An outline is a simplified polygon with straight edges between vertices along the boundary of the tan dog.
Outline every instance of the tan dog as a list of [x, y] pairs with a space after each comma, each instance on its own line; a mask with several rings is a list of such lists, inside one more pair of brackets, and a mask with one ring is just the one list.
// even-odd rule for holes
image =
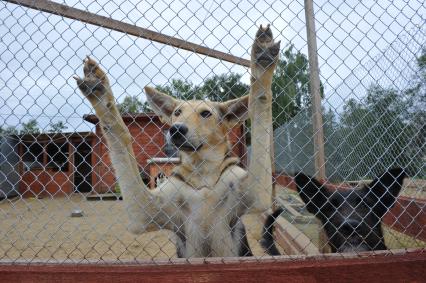
[[[169, 229], [177, 234], [177, 253], [179, 257], [246, 256], [251, 254], [241, 216], [251, 210], [262, 211], [269, 208], [271, 201], [271, 191], [272, 183], [270, 149], [272, 129], [272, 94], [271, 89], [272, 77], [278, 58], [280, 42], [275, 43], [269, 26], [259, 28], [252, 48], [251, 61], [251, 87], [249, 95], [222, 103], [206, 101], [186, 101], [178, 100], [149, 87], [145, 88], [148, 101], [153, 110], [170, 126], [169, 135], [171, 140], [180, 151], [181, 163], [170, 177], [153, 190], [148, 190], [141, 179], [131, 143], [132, 139], [117, 109], [107, 76], [95, 61], [87, 57], [84, 64], [84, 78], [75, 77], [80, 89], [93, 106], [99, 119], [108, 144], [113, 167], [123, 194], [124, 201], [130, 221], [129, 230], [138, 234], [148, 230]], [[238, 166], [239, 160], [229, 156], [230, 149], [227, 134], [231, 128], [249, 118], [249, 108], [252, 116], [252, 151], [251, 162], [247, 171]]]

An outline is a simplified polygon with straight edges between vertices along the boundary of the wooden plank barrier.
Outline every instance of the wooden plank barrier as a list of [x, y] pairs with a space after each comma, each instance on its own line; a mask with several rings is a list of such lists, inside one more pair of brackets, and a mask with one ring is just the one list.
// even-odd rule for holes
[[[284, 217], [280, 217], [276, 219], [275, 226], [275, 232], [274, 237], [276, 241], [277, 245], [283, 249], [285, 254], [294, 255], [300, 255], [302, 254], [307, 255], [311, 255], [320, 254], [319, 248], [314, 245], [309, 237], [308, 237], [300, 230], [294, 225], [288, 221]], [[266, 218], [266, 214], [263, 214], [261, 218], [262, 224]]]
[[35, 263], [11, 264], [0, 264], [0, 282], [142, 282], [171, 282], [175, 283], [184, 282], [285, 282], [289, 283], [294, 282], [424, 282], [425, 276], [426, 253], [421, 250], [412, 250], [408, 251], [390, 251], [370, 253], [364, 253], [358, 256], [337, 254], [331, 254], [315, 256], [265, 257], [260, 260], [252, 258], [200, 259], [179, 260], [146, 264], [129, 263], [125, 264], [39, 264]]

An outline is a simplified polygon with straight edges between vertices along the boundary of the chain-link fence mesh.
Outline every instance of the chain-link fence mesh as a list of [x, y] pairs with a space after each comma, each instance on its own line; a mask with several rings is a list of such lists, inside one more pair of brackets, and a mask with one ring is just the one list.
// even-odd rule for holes
[[[325, 179], [316, 181], [307, 176], [316, 176], [312, 107], [304, 2], [233, 1], [65, 1], [1, 1], [0, 6], [0, 129], [1, 133], [0, 172], [0, 261], [98, 262], [171, 259], [178, 257], [198, 257], [253, 254], [259, 260], [272, 251], [271, 233], [281, 255], [315, 254], [328, 251], [357, 253], [361, 251], [426, 247], [426, 177], [425, 156], [426, 32], [424, 28], [426, 5], [421, 1], [334, 1], [314, 3], [321, 89], [325, 156]], [[245, 184], [235, 167], [247, 168], [256, 150], [251, 147], [259, 140], [250, 129], [259, 115], [222, 133], [221, 123], [205, 124], [195, 135], [207, 146], [213, 146], [216, 153], [188, 167], [182, 166], [189, 147], [196, 151], [198, 146], [177, 140], [200, 118], [180, 120], [190, 110], [205, 119], [227, 114], [223, 106], [206, 107], [213, 101], [226, 101], [244, 96], [250, 89], [249, 53], [261, 22], [270, 23], [275, 38], [281, 41], [281, 53], [272, 82], [273, 149], [275, 154], [274, 195], [275, 218], [273, 232], [265, 214], [248, 214], [251, 202], [247, 200], [251, 184]], [[130, 133], [136, 167], [128, 166], [119, 172], [113, 169], [110, 155], [112, 150], [126, 154], [123, 136], [114, 133], [117, 120], [111, 121], [108, 113], [95, 115], [93, 107], [81, 93], [72, 77], [83, 73], [83, 61], [89, 54], [106, 72], [122, 118]], [[158, 102], [147, 103], [145, 85], [181, 100], [190, 101], [178, 107], [169, 100], [161, 100], [163, 114], [168, 111], [180, 122], [167, 124], [167, 119], [152, 112]], [[139, 197], [128, 192], [129, 185], [143, 188], [138, 177], [155, 196], [145, 203], [136, 198], [137, 212], [126, 206], [127, 200]], [[139, 236], [128, 232], [128, 218], [137, 215], [146, 220]], [[266, 169], [248, 173], [259, 182]], [[112, 159], [121, 166], [132, 165], [117, 155]], [[220, 142], [228, 136], [231, 147], [224, 150]], [[208, 131], [215, 133], [216, 138], [205, 138]], [[242, 119], [235, 105], [233, 114]], [[198, 105], [193, 98], [208, 101]], [[169, 182], [174, 184], [173, 193], [169, 192]], [[67, 5], [62, 10], [53, 4]], [[239, 188], [241, 181], [248, 188]]]
[[[334, 181], [357, 180], [373, 177], [391, 166], [401, 166], [408, 169], [411, 176], [425, 176], [425, 169], [423, 165], [424, 145], [420, 142], [424, 125], [422, 121], [416, 121], [421, 115], [424, 104], [421, 63], [418, 59], [425, 45], [425, 31], [423, 27], [416, 27], [395, 39], [393, 43], [364, 65], [358, 67], [338, 86], [329, 92], [326, 99], [331, 100], [341, 100], [341, 103], [324, 104], [324, 129], [327, 164], [327, 178]], [[302, 171], [313, 175], [315, 171], [313, 156], [312, 123], [309, 110], [301, 111], [287, 123], [276, 130], [275, 135], [277, 155], [276, 161], [277, 169], [289, 172]], [[364, 136], [364, 140], [358, 138]], [[376, 162], [379, 156], [380, 162]]]

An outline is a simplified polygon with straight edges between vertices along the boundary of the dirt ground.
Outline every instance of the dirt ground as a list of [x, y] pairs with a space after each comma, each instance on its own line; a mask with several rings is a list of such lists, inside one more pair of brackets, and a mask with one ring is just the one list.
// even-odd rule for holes
[[[0, 202], [0, 260], [12, 261], [17, 260], [47, 260], [58, 262], [69, 260], [76, 262], [83, 262], [87, 260], [102, 261], [118, 260], [125, 261], [175, 258], [174, 234], [168, 231], [150, 232], [139, 235], [133, 235], [126, 231], [126, 215], [124, 211], [122, 201], [86, 201], [83, 195], [75, 195], [69, 198], [45, 199], [18, 199], [11, 201], [5, 200]], [[262, 224], [258, 215], [247, 215], [243, 220], [248, 231], [249, 244], [256, 256], [260, 256], [264, 253], [258, 243]], [[75, 218], [69, 217], [73, 209], [82, 209], [85, 217]]]
[[[84, 195], [76, 194], [69, 198], [43, 199], [20, 199], [0, 201], [0, 261], [46, 261], [57, 262], [70, 261], [74, 262], [135, 261], [176, 258], [173, 233], [166, 231], [150, 232], [139, 235], [134, 235], [126, 231], [127, 220], [122, 201], [87, 201]], [[312, 216], [304, 210], [297, 193], [283, 189], [279, 189], [280, 196], [302, 215], [295, 217], [287, 212], [284, 217], [312, 240], [313, 244], [318, 245], [318, 238], [319, 226]], [[246, 227], [250, 246], [257, 257], [265, 255], [258, 242], [260, 238], [262, 224], [259, 215], [248, 215], [243, 218]], [[426, 243], [389, 229], [385, 229], [385, 239], [389, 248], [426, 247]], [[82, 209], [84, 217], [77, 218], [69, 217], [74, 209]]]

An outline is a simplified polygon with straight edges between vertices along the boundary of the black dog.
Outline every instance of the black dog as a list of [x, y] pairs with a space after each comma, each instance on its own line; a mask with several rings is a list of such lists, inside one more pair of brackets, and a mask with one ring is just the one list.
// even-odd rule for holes
[[[386, 249], [382, 231], [381, 220], [384, 215], [394, 204], [402, 186], [403, 181], [406, 176], [403, 170], [399, 168], [394, 168], [381, 175], [381, 176], [362, 188], [358, 189], [339, 190], [333, 191], [313, 178], [300, 173], [295, 176], [295, 182], [300, 196], [305, 203], [308, 211], [316, 216], [321, 222], [328, 238], [328, 244], [330, 245], [332, 252], [354, 252], [380, 250]], [[263, 237], [261, 241], [262, 246], [269, 255], [278, 255], [280, 254], [274, 243], [273, 234], [273, 224], [275, 220], [284, 210], [279, 209], [272, 214], [268, 216], [263, 228]]]

